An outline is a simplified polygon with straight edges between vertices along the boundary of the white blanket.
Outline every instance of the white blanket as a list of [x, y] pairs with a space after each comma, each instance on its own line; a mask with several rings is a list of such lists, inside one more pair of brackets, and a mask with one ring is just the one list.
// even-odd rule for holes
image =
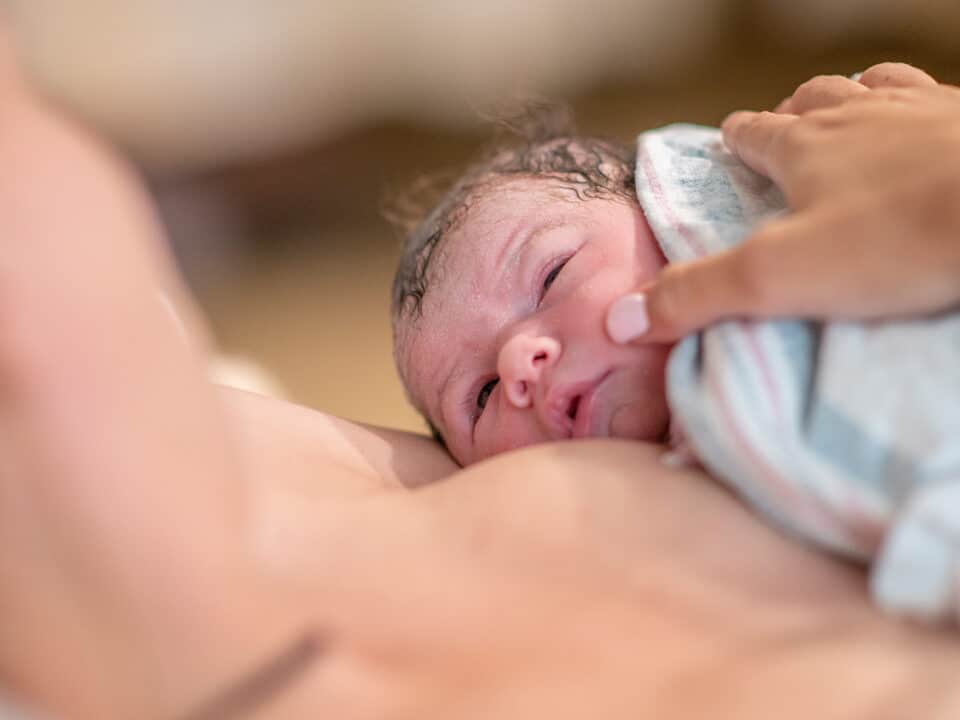
[[[777, 524], [820, 546], [872, 564], [872, 588], [876, 602], [888, 609], [937, 620], [960, 611], [960, 311], [903, 322], [851, 323], [728, 321], [684, 340], [673, 351], [667, 372], [670, 406], [696, 456], [711, 471]], [[640, 135], [636, 178], [640, 204], [670, 263], [717, 253], [742, 241], [762, 222], [786, 210], [781, 193], [769, 181], [747, 169], [724, 149], [718, 129], [676, 124]]]

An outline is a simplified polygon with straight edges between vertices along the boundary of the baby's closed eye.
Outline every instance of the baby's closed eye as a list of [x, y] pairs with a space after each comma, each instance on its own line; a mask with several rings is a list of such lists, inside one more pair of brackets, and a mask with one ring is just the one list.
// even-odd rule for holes
[[486, 382], [481, 388], [476, 398], [476, 405], [480, 412], [476, 414], [478, 418], [484, 408], [485, 408], [491, 394], [499, 381], [498, 377]]
[[570, 258], [568, 257], [562, 259], [553, 266], [543, 280], [539, 302], [542, 302], [550, 288], [551, 287]]

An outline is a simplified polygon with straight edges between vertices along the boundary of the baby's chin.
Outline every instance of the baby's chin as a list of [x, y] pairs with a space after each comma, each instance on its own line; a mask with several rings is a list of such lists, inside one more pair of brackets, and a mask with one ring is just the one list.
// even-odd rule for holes
[[628, 368], [617, 371], [599, 390], [598, 405], [596, 416], [593, 420], [590, 434], [594, 436], [643, 441], [661, 441], [665, 436], [669, 426], [669, 416], [662, 382], [646, 368]]
[[637, 403], [629, 403], [621, 406], [616, 409], [610, 419], [609, 433], [610, 437], [625, 439], [645, 439], [651, 434], [650, 422]]

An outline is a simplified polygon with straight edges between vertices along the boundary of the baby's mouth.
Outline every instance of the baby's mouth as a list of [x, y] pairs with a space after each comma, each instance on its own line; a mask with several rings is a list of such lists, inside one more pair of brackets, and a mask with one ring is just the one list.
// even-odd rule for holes
[[550, 410], [552, 438], [557, 439], [566, 439], [584, 437], [586, 431], [585, 422], [589, 420], [591, 412], [591, 397], [601, 378], [595, 378], [556, 388], [555, 397], [546, 399]]
[[572, 423], [572, 437], [579, 438], [602, 436], [607, 434], [602, 428], [597, 426], [601, 419], [601, 408], [598, 402], [598, 392], [608, 381], [613, 372], [608, 370], [582, 388], [582, 391], [571, 398], [567, 413]]

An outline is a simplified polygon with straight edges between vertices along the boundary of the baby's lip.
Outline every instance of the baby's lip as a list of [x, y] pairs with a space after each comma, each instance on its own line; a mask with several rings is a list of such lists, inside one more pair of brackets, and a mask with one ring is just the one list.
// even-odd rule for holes
[[599, 408], [598, 397], [600, 389], [611, 376], [613, 371], [608, 370], [599, 377], [588, 390], [580, 396], [574, 419], [572, 436], [576, 438], [597, 437], [607, 435], [596, 424]]
[[556, 393], [552, 393], [548, 403], [550, 414], [550, 419], [559, 438], [583, 438], [597, 435], [593, 428], [594, 417], [597, 410], [595, 398], [597, 390], [610, 375], [612, 371], [607, 370], [591, 379], [571, 384], [561, 387]]

